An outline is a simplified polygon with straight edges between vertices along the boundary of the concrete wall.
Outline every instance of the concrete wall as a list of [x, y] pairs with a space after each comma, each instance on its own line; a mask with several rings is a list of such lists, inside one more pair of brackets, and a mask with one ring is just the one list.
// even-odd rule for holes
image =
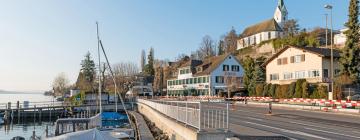
[[196, 129], [195, 129], [191, 127], [183, 125], [185, 124], [180, 123], [175, 120], [165, 116], [154, 110], [148, 106], [140, 103], [138, 103], [138, 111], [143, 115], [147, 117], [150, 121], [154, 122], [156, 126], [162, 130], [169, 136], [170, 140], [225, 140], [226, 136], [226, 135], [230, 135], [230, 134], [223, 132], [202, 132], [198, 133]]

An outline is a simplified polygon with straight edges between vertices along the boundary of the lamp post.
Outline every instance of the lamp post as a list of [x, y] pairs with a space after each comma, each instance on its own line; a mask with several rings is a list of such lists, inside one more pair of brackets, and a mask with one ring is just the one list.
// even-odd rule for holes
[[[334, 82], [334, 69], [333, 54], [333, 31], [332, 16], [332, 12], [333, 6], [328, 4], [327, 4], [323, 7], [326, 9], [330, 10], [330, 19], [331, 33], [330, 31], [331, 35], [331, 39], [330, 37], [331, 43], [331, 59], [330, 66], [331, 80], [330, 78], [331, 84], [331, 92], [329, 92], [329, 94], [328, 99], [331, 100], [333, 99], [334, 84], [333, 80]], [[326, 43], [327, 45], [327, 42]]]

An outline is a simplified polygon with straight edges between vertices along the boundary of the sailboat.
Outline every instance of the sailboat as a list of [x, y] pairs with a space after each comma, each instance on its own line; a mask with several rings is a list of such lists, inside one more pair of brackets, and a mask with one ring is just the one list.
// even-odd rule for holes
[[[98, 22], [96, 22], [97, 28], [98, 52], [99, 74], [98, 81], [99, 79], [99, 86], [98, 90], [99, 98], [99, 113], [91, 118], [80, 118], [58, 119], [56, 123], [72, 121], [84, 122], [86, 123], [85, 127], [94, 126], [94, 128], [81, 131], [67, 133], [59, 136], [45, 138], [51, 140], [74, 140], [72, 139], [81, 140], [106, 140], [129, 139], [135, 139], [135, 131], [132, 127], [128, 112], [124, 103], [123, 97], [119, 95], [116, 82], [114, 73], [113, 72], [101, 40], [99, 34]], [[101, 85], [101, 59], [100, 61], [101, 55], [101, 51], [105, 58], [107, 66], [108, 66], [111, 78], [113, 82], [115, 90], [115, 111], [111, 112], [103, 112], [101, 100], [102, 96], [101, 97], [102, 92]], [[118, 105], [117, 101], [119, 97], [124, 111], [126, 115], [126, 117], [118, 113]], [[75, 131], [76, 123], [72, 122], [72, 130]], [[124, 119], [128, 125], [119, 125], [120, 123], [124, 123]], [[64, 128], [64, 125], [61, 123], [62, 132]], [[56, 128], [60, 127], [60, 125], [56, 125]], [[60, 131], [57, 129], [56, 134]], [[65, 127], [67, 130], [67, 125]]]

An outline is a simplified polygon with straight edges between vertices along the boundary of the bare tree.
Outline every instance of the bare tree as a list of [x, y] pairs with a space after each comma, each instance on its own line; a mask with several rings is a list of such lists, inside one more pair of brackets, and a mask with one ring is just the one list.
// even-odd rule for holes
[[194, 52], [191, 53], [191, 58], [193, 59], [197, 59], [202, 60], [206, 58], [211, 57], [216, 55], [216, 47], [215, 42], [209, 35], [205, 35], [202, 39], [201, 44], [200, 42], [200, 47]]
[[68, 88], [69, 86], [69, 81], [65, 73], [61, 72], [63, 73], [58, 74], [55, 78], [52, 85], [54, 90], [54, 94], [57, 96], [63, 96]]
[[227, 90], [227, 97], [230, 98], [231, 96], [231, 92], [232, 92], [236, 91], [238, 87], [239, 87], [241, 83], [240, 82], [240, 78], [238, 77], [235, 76], [237, 75], [231, 75], [228, 73], [224, 73], [224, 82], [226, 86]]
[[292, 37], [299, 33], [299, 26], [298, 21], [294, 19], [290, 19], [290, 20], [285, 21], [285, 24], [284, 22], [283, 28], [285, 36], [289, 36]]
[[113, 70], [115, 75], [120, 76], [132, 76], [138, 73], [139, 73], [139, 69], [137, 65], [135, 63], [129, 62], [122, 62], [118, 63], [114, 65], [113, 66]]
[[238, 34], [237, 36], [236, 31], [232, 26], [232, 29], [227, 34], [224, 38], [225, 52], [228, 53], [232, 53], [236, 51], [237, 50], [237, 46]]

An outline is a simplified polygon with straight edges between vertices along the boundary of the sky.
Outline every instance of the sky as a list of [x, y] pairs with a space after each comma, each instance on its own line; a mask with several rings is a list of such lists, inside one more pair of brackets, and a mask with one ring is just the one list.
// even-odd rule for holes
[[[233, 27], [234, 27], [239, 35], [247, 26], [272, 18], [277, 4], [277, 0], [34, 0], [30, 1], [14, 0], [0, 0], [0, 89], [15, 91], [43, 91], [51, 89], [52, 82], [59, 73], [64, 72], [72, 84], [75, 82], [80, 69], [80, 62], [88, 51], [92, 54], [92, 58], [97, 59], [96, 21], [99, 21], [100, 35], [104, 46], [111, 63], [126, 62], [140, 63], [141, 49], [147, 50], [151, 47], [155, 48], [155, 58], [172, 60], [179, 54], [183, 53], [187, 54], [197, 49], [203, 36], [209, 35], [216, 41]], [[325, 26], [325, 13], [329, 12], [322, 7], [326, 4], [333, 4], [333, 21], [334, 29], [341, 29], [347, 19], [347, 11], [349, 0], [284, 0], [289, 13], [289, 18], [298, 20], [300, 27], [308, 29]]]

